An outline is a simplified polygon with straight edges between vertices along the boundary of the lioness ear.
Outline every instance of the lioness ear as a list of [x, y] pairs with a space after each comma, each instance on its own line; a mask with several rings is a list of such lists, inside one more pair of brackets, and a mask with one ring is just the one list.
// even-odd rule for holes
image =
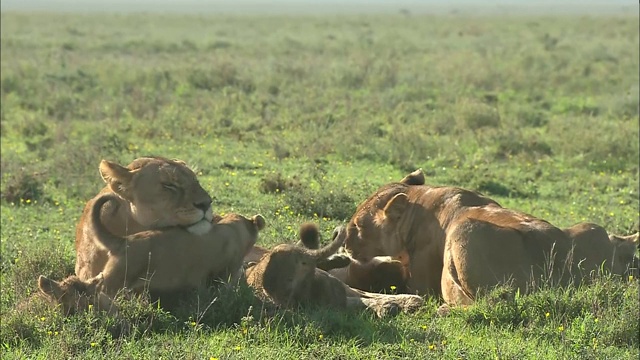
[[266, 222], [263, 216], [259, 214], [252, 216], [252, 221], [258, 230], [259, 231], [265, 228], [266, 224]]
[[185, 161], [178, 159], [171, 159], [171, 161], [175, 162], [181, 165], [187, 166], [187, 163]]
[[425, 177], [423, 172], [421, 168], [419, 168], [411, 173], [404, 177], [400, 182], [401, 183], [408, 185], [424, 185], [425, 183]]
[[386, 205], [384, 208], [385, 221], [386, 220], [394, 221], [399, 219], [403, 214], [408, 204], [408, 199], [407, 195], [403, 193], [399, 193], [392, 198]]
[[57, 282], [42, 275], [40, 275], [38, 279], [38, 285], [39, 289], [44, 295], [58, 299], [62, 296], [64, 292], [62, 290], [58, 282]]
[[99, 167], [100, 174], [102, 178], [112, 191], [126, 199], [131, 200], [128, 191], [133, 175], [129, 169], [113, 162], [102, 160]]

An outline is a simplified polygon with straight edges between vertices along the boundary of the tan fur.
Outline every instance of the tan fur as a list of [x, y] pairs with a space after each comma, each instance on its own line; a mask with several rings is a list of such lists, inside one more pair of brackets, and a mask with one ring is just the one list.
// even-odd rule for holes
[[218, 279], [235, 283], [242, 273], [242, 260], [257, 240], [258, 232], [264, 228], [266, 220], [259, 214], [250, 219], [237, 214], [229, 214], [219, 219], [218, 223], [210, 224], [210, 232], [200, 235], [194, 234], [180, 227], [171, 227], [159, 230], [149, 230], [125, 237], [120, 237], [108, 232], [105, 226], [101, 223], [99, 215], [101, 206], [107, 202], [116, 200], [115, 194], [106, 194], [96, 199], [90, 213], [91, 221], [87, 233], [108, 250], [109, 254], [107, 262], [102, 273], [104, 277], [104, 291], [110, 295], [114, 295], [121, 289], [126, 287], [138, 292], [146, 288], [152, 291], [167, 292], [202, 286], [210, 279]]
[[[295, 244], [298, 246], [303, 246], [311, 250], [319, 249], [320, 241], [320, 234], [317, 225], [313, 223], [305, 223], [301, 225], [299, 233], [300, 240]], [[332, 255], [324, 259], [318, 259], [317, 264], [318, 267], [326, 271], [337, 267], [341, 268], [348, 265], [350, 261], [346, 255], [342, 255], [336, 256]], [[255, 245], [245, 257], [244, 262], [245, 266], [256, 263], [267, 253], [271, 250], [263, 247]], [[335, 237], [336, 233], [332, 236]]]
[[342, 244], [347, 232], [341, 229], [333, 233], [333, 242], [319, 250], [306, 249], [299, 246], [286, 244], [276, 246], [273, 250], [265, 252], [259, 262], [246, 270], [248, 284], [254, 288], [260, 297], [282, 306], [290, 307], [302, 304], [311, 304], [336, 308], [367, 309], [373, 311], [377, 316], [382, 317], [396, 314], [400, 311], [413, 312], [423, 305], [424, 301], [421, 297], [414, 295], [388, 295], [371, 293], [351, 288], [332, 275], [316, 267], [318, 259], [324, 258], [335, 251]]
[[[408, 263], [409, 255], [404, 252], [395, 256], [377, 256], [366, 262], [361, 262], [354, 259], [350, 259], [346, 254], [339, 254], [342, 258], [334, 260], [333, 255], [326, 259], [320, 259], [317, 263], [318, 268], [325, 271], [348, 286], [352, 288], [375, 293], [407, 293], [407, 282], [410, 277], [409, 262]], [[255, 264], [266, 254], [271, 250], [257, 245], [254, 245], [250, 252], [245, 256], [244, 263], [246, 267]], [[298, 241], [298, 246], [305, 245], [306, 248], [314, 249], [318, 247], [315, 242]], [[346, 265], [343, 259], [347, 258]]]
[[80, 279], [87, 280], [96, 276], [102, 271], [107, 260], [107, 250], [95, 243], [92, 237], [86, 232], [89, 225], [89, 212], [96, 199], [103, 194], [116, 193], [119, 197], [103, 208], [100, 219], [110, 232], [119, 236], [125, 236], [143, 231], [169, 226], [189, 226], [204, 220], [212, 221], [211, 198], [198, 182], [194, 173], [181, 160], [171, 160], [159, 157], [143, 157], [135, 160], [126, 167], [104, 160], [100, 164], [100, 173], [107, 186], [97, 195], [87, 203], [76, 227], [76, 237], [75, 246], [77, 255], [75, 273]]
[[[322, 260], [317, 264], [318, 268], [322, 269], [349, 286], [354, 288], [371, 292], [388, 292], [402, 293], [406, 292], [406, 283], [409, 277], [408, 260], [408, 254], [404, 252], [393, 257], [389, 256], [377, 256], [366, 262], [361, 262], [351, 258], [342, 252], [340, 252]], [[319, 235], [314, 237], [312, 233], [307, 233], [298, 243], [299, 246], [304, 246], [310, 249], [317, 249], [319, 246]], [[416, 179], [411, 174], [407, 177], [415, 181]]]
[[[344, 288], [341, 282], [325, 273], [316, 273], [317, 261], [335, 253], [345, 238], [336, 236], [330, 244], [318, 250], [314, 250], [291, 244], [282, 244], [275, 247], [264, 255], [257, 263], [246, 271], [248, 284], [253, 287], [261, 298], [268, 299], [279, 305], [287, 307], [295, 306], [306, 303], [312, 303], [329, 306], [342, 307], [346, 306], [346, 297]], [[304, 224], [301, 228], [301, 239], [308, 235], [304, 234], [305, 229], [317, 232], [317, 227]]]
[[270, 251], [269, 249], [262, 246], [256, 245], [254, 245], [247, 254], [244, 259], [244, 265], [247, 266], [255, 265], [262, 257]]
[[112, 314], [117, 313], [117, 309], [110, 298], [106, 295], [98, 290], [101, 286], [103, 282], [103, 278], [99, 276], [88, 281], [82, 281], [76, 276], [71, 276], [59, 282], [40, 275], [38, 281], [39, 295], [55, 306], [60, 306], [64, 315], [70, 315], [90, 310], [90, 306], [96, 311], [102, 310]]
[[638, 234], [622, 237], [608, 234], [603, 228], [595, 224], [583, 223], [561, 230], [548, 222], [518, 211], [503, 208], [496, 202], [476, 192], [454, 187], [438, 187], [418, 184], [414, 177], [405, 177], [402, 182], [385, 185], [359, 206], [346, 228], [345, 250], [355, 259], [366, 262], [377, 256], [393, 255], [406, 251], [409, 255], [410, 278], [407, 283], [409, 291], [421, 294], [441, 295], [448, 304], [468, 304], [473, 302], [477, 292], [507, 282], [524, 292], [543, 284], [557, 285], [580, 284], [601, 268], [614, 274], [625, 275], [638, 272], [629, 268], [638, 265], [635, 255]]
[[408, 254], [400, 254], [396, 256], [376, 256], [366, 262], [361, 262], [352, 258], [348, 266], [340, 268], [336, 268], [328, 270], [330, 274], [343, 282], [350, 287], [370, 292], [395, 293], [404, 293], [408, 292], [406, 284], [410, 277], [408, 258]]

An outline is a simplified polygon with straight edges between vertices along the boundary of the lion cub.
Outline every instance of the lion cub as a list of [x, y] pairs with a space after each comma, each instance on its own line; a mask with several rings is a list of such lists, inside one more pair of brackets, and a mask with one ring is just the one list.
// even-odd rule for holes
[[[289, 307], [307, 303], [332, 306], [342, 308], [346, 307], [346, 292], [345, 285], [337, 279], [325, 272], [316, 268], [319, 261], [336, 252], [343, 242], [343, 237], [336, 232], [332, 242], [323, 248], [315, 250], [291, 244], [280, 244], [267, 253], [251, 268], [247, 269], [247, 283], [254, 288], [260, 297], [269, 299], [278, 305]], [[301, 239], [308, 237], [319, 237], [319, 231], [315, 224], [302, 224], [300, 232]]]
[[[327, 272], [350, 287], [370, 292], [379, 293], [383, 293], [394, 291], [397, 293], [407, 293], [406, 281], [410, 276], [408, 268], [409, 262], [409, 254], [405, 252], [393, 257], [389, 256], [379, 256], [373, 257], [369, 262], [361, 262], [350, 258], [348, 255], [341, 253], [334, 254], [318, 262], [318, 268]], [[302, 237], [297, 244], [310, 249], [319, 249], [319, 237], [312, 234], [308, 234]]]
[[210, 224], [208, 232], [198, 235], [180, 227], [170, 227], [162, 229], [145, 231], [124, 237], [116, 236], [107, 231], [100, 219], [100, 212], [103, 205], [110, 201], [116, 201], [117, 197], [113, 194], [105, 194], [96, 199], [91, 210], [91, 225], [89, 229], [96, 241], [109, 250], [108, 259], [103, 271], [104, 283], [103, 290], [110, 295], [114, 295], [121, 289], [126, 287], [138, 292], [148, 287], [149, 291], [167, 292], [203, 286], [210, 278], [219, 279], [233, 283], [238, 281], [242, 273], [243, 258], [257, 241], [258, 232], [265, 227], [265, 219], [260, 215], [256, 215], [249, 219], [237, 214], [230, 214], [217, 219], [216, 223]]
[[81, 280], [76, 276], [70, 276], [59, 282], [40, 275], [38, 281], [39, 295], [53, 305], [59, 305], [62, 309], [64, 315], [70, 315], [89, 310], [91, 306], [96, 310], [101, 310], [106, 311], [110, 314], [117, 314], [117, 309], [110, 298], [106, 295], [98, 290], [101, 286], [104, 278], [100, 275], [86, 282]]

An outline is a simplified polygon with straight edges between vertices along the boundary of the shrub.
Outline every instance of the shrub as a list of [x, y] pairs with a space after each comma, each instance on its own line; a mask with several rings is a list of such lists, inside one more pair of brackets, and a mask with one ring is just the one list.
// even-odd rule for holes
[[477, 130], [484, 127], [495, 128], [500, 126], [500, 116], [497, 109], [493, 106], [479, 102], [468, 100], [457, 103], [457, 123], [459, 128], [466, 129]]

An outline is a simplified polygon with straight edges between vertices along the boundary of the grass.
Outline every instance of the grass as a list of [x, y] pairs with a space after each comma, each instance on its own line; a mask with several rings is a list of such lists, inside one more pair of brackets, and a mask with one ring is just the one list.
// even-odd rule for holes
[[47, 308], [20, 307], [35, 290], [38, 274], [58, 279], [74, 272], [74, 227], [85, 202], [103, 186], [96, 168], [102, 158], [126, 163], [147, 153], [180, 158], [197, 167], [201, 183], [213, 195], [216, 212], [262, 213], [269, 223], [258, 241], [268, 246], [293, 240], [302, 221], [317, 221], [326, 241], [334, 227], [348, 219], [359, 202], [380, 186], [422, 166], [430, 183], [478, 189], [504, 204], [566, 227], [580, 221], [597, 222], [616, 234], [639, 230], [638, 16], [563, 16], [471, 17], [444, 15], [259, 16], [140, 14], [50, 14], [7, 12], [1, 14], [1, 157], [2, 198], [0, 270], [2, 358], [225, 358], [340, 359], [348, 358], [541, 359], [637, 358], [640, 354], [638, 282], [604, 278], [579, 289], [550, 289], [505, 300], [498, 289], [466, 310], [454, 310], [448, 318], [435, 315], [440, 300], [431, 298], [419, 313], [380, 321], [369, 315], [313, 309], [299, 312], [265, 311], [244, 288], [221, 293], [214, 290], [188, 295], [171, 314], [135, 300], [123, 304], [133, 329], [122, 336], [115, 320], [90, 313], [63, 319]]

